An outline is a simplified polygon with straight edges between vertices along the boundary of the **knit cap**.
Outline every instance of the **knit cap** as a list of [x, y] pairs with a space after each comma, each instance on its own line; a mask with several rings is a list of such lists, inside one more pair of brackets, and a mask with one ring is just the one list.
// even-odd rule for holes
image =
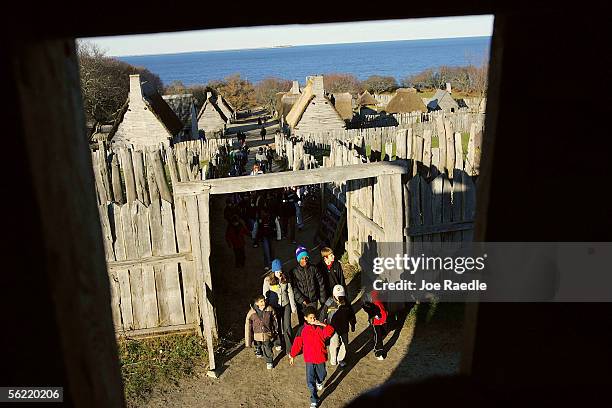
[[280, 271], [282, 270], [282, 265], [281, 260], [277, 258], [273, 260], [271, 266], [273, 267], [271, 268], [273, 272]]
[[299, 263], [302, 258], [307, 257], [309, 256], [306, 248], [302, 246], [299, 246], [296, 250], [296, 258], [298, 262]]

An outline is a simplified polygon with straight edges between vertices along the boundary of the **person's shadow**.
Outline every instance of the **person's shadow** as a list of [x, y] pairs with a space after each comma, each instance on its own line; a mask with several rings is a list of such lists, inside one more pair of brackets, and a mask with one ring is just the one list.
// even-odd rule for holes
[[[344, 361], [348, 364], [343, 368], [337, 366], [334, 372], [326, 381], [326, 387], [320, 398], [321, 403], [327, 396], [331, 395], [346, 376], [357, 364], [360, 360], [368, 355], [373, 349], [373, 337], [371, 325], [368, 325], [354, 340], [349, 343], [347, 350], [347, 357]], [[383, 344], [385, 356], [396, 343], [411, 308], [409, 307], [398, 311], [395, 319], [390, 321], [385, 333], [385, 338], [391, 330], [393, 334], [389, 340]]]
[[344, 361], [348, 364], [342, 369], [338, 365], [333, 373], [326, 381], [326, 387], [320, 397], [321, 403], [327, 396], [331, 395], [346, 376], [357, 364], [360, 360], [366, 356], [373, 348], [371, 328], [369, 325], [354, 340], [349, 343], [347, 350], [347, 357]]

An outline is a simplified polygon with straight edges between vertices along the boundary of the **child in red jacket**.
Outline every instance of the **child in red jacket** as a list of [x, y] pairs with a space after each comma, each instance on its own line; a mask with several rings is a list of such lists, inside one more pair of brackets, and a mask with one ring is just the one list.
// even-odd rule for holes
[[318, 408], [319, 400], [317, 392], [323, 390], [323, 383], [327, 374], [325, 364], [327, 360], [327, 349], [325, 343], [334, 333], [333, 327], [317, 320], [316, 315], [316, 308], [309, 306], [304, 309], [305, 324], [297, 331], [290, 354], [290, 364], [293, 365], [295, 357], [303, 350], [306, 366], [307, 386], [311, 393], [310, 402], [311, 408]]
[[368, 315], [370, 324], [372, 328], [374, 339], [374, 355], [379, 360], [384, 360], [386, 356], [383, 347], [383, 339], [384, 337], [383, 326], [386, 322], [387, 318], [387, 312], [376, 291], [372, 291], [369, 295], [364, 297], [363, 308]]

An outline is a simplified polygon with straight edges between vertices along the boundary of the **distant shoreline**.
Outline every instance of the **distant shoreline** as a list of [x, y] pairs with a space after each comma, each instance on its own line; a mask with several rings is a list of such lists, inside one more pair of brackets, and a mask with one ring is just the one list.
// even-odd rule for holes
[[206, 53], [232, 52], [241, 51], [251, 51], [269, 49], [297, 48], [301, 47], [322, 46], [344, 45], [363, 44], [388, 43], [395, 42], [411, 42], [459, 40], [472, 39], [482, 39], [486, 38], [491, 39], [491, 36], [468, 36], [464, 37], [432, 38], [401, 40], [366, 41], [360, 42], [343, 42], [319, 44], [308, 44], [286, 45], [281, 45], [251, 48], [230, 49], [210, 50], [202, 50], [188, 51], [173, 53], [144, 54], [130, 55], [110, 55], [110, 57], [121, 59], [122, 58], [147, 57], [165, 56], [191, 54]]

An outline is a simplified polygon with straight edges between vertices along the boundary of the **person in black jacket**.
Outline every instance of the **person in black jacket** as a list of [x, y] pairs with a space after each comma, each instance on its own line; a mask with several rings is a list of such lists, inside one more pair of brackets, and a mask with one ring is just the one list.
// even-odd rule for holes
[[333, 296], [329, 297], [322, 309], [319, 316], [319, 320], [325, 323], [331, 324], [334, 329], [335, 334], [331, 337], [329, 345], [329, 361], [332, 366], [338, 364], [341, 368], [346, 366], [345, 360], [347, 355], [349, 340], [348, 342], [349, 325], [352, 332], [355, 332], [356, 320], [355, 314], [349, 301], [347, 300], [344, 288], [340, 285], [333, 286]]
[[310, 305], [316, 307], [318, 300], [322, 307], [327, 299], [323, 278], [317, 268], [309, 263], [309, 258], [308, 253], [305, 247], [299, 246], [296, 251], [296, 258], [299, 264], [292, 270], [291, 279], [299, 322], [303, 324], [304, 320], [303, 309]]
[[321, 248], [322, 259], [319, 265], [319, 269], [324, 281], [325, 290], [328, 295], [331, 296], [333, 288], [337, 285], [341, 285], [346, 293], [346, 283], [342, 267], [339, 261], [335, 260], [335, 256], [332, 249], [328, 247]]

